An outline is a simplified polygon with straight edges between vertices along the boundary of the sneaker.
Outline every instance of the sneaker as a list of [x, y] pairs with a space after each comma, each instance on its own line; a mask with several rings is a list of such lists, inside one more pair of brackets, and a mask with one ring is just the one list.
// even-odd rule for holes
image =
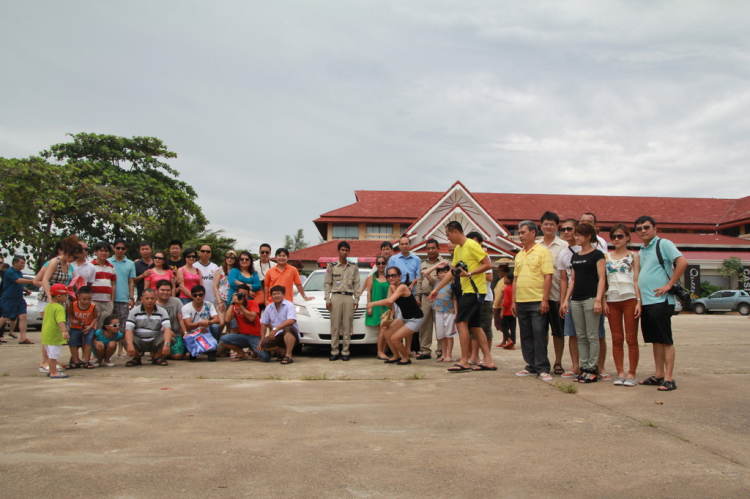
[[637, 385], [637, 381], [633, 378], [628, 378], [624, 381], [623, 386], [635, 386]]
[[552, 382], [554, 378], [553, 377], [553, 376], [548, 373], [543, 373], [539, 375], [539, 377], [540, 379], [546, 382]]
[[531, 376], [535, 376], [537, 374], [524, 369], [518, 372], [516, 372], [516, 376], [523, 377]]
[[621, 386], [624, 385], [625, 379], [624, 377], [619, 377], [619, 376], [614, 380], [613, 385]]

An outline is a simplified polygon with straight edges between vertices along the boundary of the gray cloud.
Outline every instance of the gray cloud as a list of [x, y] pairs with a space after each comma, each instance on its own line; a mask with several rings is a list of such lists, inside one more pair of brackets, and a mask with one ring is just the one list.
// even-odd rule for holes
[[254, 250], [261, 241], [278, 245], [284, 235], [302, 227], [311, 243], [319, 237], [311, 221], [321, 213], [352, 203], [355, 189], [444, 190], [458, 178], [474, 191], [726, 197], [748, 196], [743, 179], [749, 158], [748, 23], [750, 7], [745, 2], [350, 2], [17, 2], [2, 7], [0, 18], [1, 63], [5, 71], [1, 101], [0, 156], [23, 158], [65, 138], [63, 133], [84, 131], [160, 137], [180, 157], [172, 163], [195, 188], [213, 228], [220, 228]]

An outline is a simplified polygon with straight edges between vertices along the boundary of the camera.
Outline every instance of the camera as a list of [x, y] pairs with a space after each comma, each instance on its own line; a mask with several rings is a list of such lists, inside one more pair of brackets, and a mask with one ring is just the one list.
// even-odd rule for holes
[[461, 270], [465, 270], [467, 273], [469, 272], [468, 267], [466, 263], [462, 261], [459, 261], [451, 271], [454, 276], [456, 276], [460, 275], [461, 271]]
[[242, 302], [246, 300], [246, 295], [243, 293], [236, 293], [235, 295], [238, 301]]
[[684, 302], [690, 303], [691, 299], [691, 295], [689, 291], [684, 288], [681, 284], [677, 283], [672, 286], [672, 287], [669, 291], [670, 294], [674, 295]]

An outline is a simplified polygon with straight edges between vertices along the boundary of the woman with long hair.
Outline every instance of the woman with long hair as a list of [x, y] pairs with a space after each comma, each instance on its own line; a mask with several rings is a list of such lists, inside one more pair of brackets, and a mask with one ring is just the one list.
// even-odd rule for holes
[[221, 319], [221, 326], [223, 326], [224, 320], [224, 316], [226, 312], [229, 301], [229, 287], [230, 285], [228, 276], [232, 268], [239, 268], [237, 260], [237, 253], [233, 250], [228, 250], [225, 255], [224, 261], [219, 267], [214, 276], [214, 281], [215, 295], [217, 298], [217, 310]]
[[566, 297], [563, 303], [563, 311], [567, 313], [569, 307], [572, 314], [577, 336], [581, 373], [577, 380], [582, 383], [592, 383], [598, 380], [599, 337], [598, 332], [599, 320], [603, 307], [602, 303], [606, 281], [605, 272], [605, 257], [602, 251], [593, 247], [596, 242], [596, 229], [590, 223], [579, 223], [575, 229], [575, 243], [581, 247], [580, 251], [571, 257], [572, 273]]
[[371, 314], [376, 306], [392, 306], [396, 304], [394, 320], [384, 333], [386, 340], [393, 354], [392, 358], [387, 359], [384, 363], [394, 363], [398, 365], [406, 365], [411, 364], [408, 352], [401, 340], [406, 340], [406, 345], [410, 344], [412, 335], [419, 330], [424, 320], [424, 315], [414, 296], [408, 286], [400, 282], [401, 276], [401, 270], [397, 267], [391, 267], [386, 272], [386, 277], [390, 284], [392, 291], [387, 298], [367, 303], [367, 313]]
[[175, 277], [170, 267], [168, 266], [166, 258], [166, 252], [162, 251], [158, 251], [153, 254], [154, 267], [145, 271], [144, 274], [144, 289], [156, 289], [156, 284], [161, 280], [168, 280], [174, 287], [175, 281]]
[[[625, 224], [616, 224], [610, 230], [610, 238], [615, 248], [613, 252], [607, 252], [605, 266], [608, 287], [606, 293], [606, 300], [604, 304], [604, 314], [607, 316], [612, 336], [612, 353], [617, 372], [617, 377], [613, 384], [620, 386], [636, 386], [636, 371], [639, 360], [638, 331], [638, 323], [641, 312], [641, 300], [638, 282], [640, 267], [639, 255], [629, 250], [630, 232]], [[629, 365], [626, 379], [624, 367], [624, 342], [628, 344]]]
[[202, 276], [200, 272], [194, 265], [197, 260], [197, 251], [193, 248], [186, 248], [183, 252], [183, 257], [186, 264], [178, 269], [176, 278], [180, 293], [179, 297], [184, 305], [192, 302], [192, 288], [197, 285], [202, 285]]
[[[375, 264], [375, 270], [365, 281], [365, 287], [367, 295], [367, 303], [381, 300], [387, 298], [390, 286], [385, 271], [387, 263], [387, 259], [383, 256], [377, 256]], [[377, 306], [372, 308], [372, 312], [367, 314], [365, 320], [365, 326], [379, 327], [379, 333], [377, 343], [377, 357], [382, 360], [388, 360], [386, 353], [386, 348], [385, 331], [387, 328], [381, 327], [381, 317], [388, 307], [382, 306]]]
[[247, 298], [254, 299], [256, 293], [261, 290], [261, 285], [259, 275], [254, 269], [253, 258], [250, 252], [246, 251], [241, 251], [238, 260], [238, 267], [231, 269], [228, 275], [229, 285], [228, 297], [226, 305], [230, 303], [240, 284], [247, 284], [252, 289]]

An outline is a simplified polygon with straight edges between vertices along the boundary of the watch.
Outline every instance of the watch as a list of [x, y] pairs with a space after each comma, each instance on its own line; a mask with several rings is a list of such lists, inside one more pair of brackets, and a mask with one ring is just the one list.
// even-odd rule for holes
[[171, 342], [165, 342], [164, 345], [167, 346], [171, 346]]

